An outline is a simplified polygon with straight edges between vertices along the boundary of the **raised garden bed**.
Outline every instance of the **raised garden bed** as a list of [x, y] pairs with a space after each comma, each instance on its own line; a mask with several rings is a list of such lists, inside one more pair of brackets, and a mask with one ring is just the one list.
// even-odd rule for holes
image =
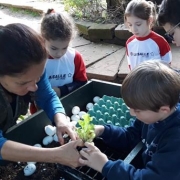
[[[41, 163], [36, 164], [37, 169], [33, 175], [26, 177], [24, 174], [23, 170], [27, 163], [15, 163], [4, 161], [0, 161], [0, 180], [18, 180], [22, 179], [24, 180], [28, 179], [37, 180], [41, 179], [44, 180], [78, 180], [106, 180], [101, 174], [90, 168], [86, 167], [79, 167], [75, 169], [70, 168], [59, 164]], [[98, 96], [102, 97], [104, 95], [112, 96], [116, 97], [120, 97], [120, 89], [121, 85], [118, 84], [105, 82], [96, 80], [92, 80], [82, 87], [74, 92], [63, 98], [62, 97], [62, 102], [65, 108], [67, 115], [72, 116], [71, 111], [73, 107], [78, 105], [84, 111], [87, 103], [92, 101], [93, 97]], [[31, 145], [38, 143], [42, 144], [42, 140], [46, 135], [44, 131], [44, 126], [51, 124], [50, 120], [47, 117], [43, 111], [39, 111], [39, 112], [31, 116], [25, 120], [13, 127], [7, 132], [5, 136], [9, 139]], [[103, 139], [95, 139], [95, 144], [99, 147], [101, 151], [105, 153], [111, 160], [124, 159], [126, 162], [131, 163], [137, 167], [141, 167], [141, 162], [139, 156], [137, 155], [141, 148], [141, 144], [138, 144], [131, 153], [127, 152], [121, 152], [111, 148], [104, 144]], [[53, 143], [47, 147], [53, 147], [60, 145], [57, 143]]]

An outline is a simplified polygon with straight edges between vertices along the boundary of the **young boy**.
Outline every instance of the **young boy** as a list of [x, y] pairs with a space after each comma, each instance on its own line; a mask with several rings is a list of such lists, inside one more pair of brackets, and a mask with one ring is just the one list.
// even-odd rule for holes
[[86, 148], [80, 151], [80, 154], [85, 158], [80, 158], [79, 161], [81, 164], [86, 165], [100, 172], [109, 180], [119, 180], [117, 179], [126, 180], [180, 180], [180, 106], [178, 103], [180, 91], [180, 78], [178, 74], [167, 65], [159, 61], [152, 60], [144, 62], [130, 72], [125, 79], [122, 85], [121, 92], [122, 97], [129, 108], [131, 115], [136, 116], [136, 120], [132, 126], [128, 128], [123, 128], [110, 125], [100, 126], [96, 126], [95, 129], [96, 136], [102, 137], [106, 143], [112, 147], [121, 148], [133, 148], [139, 141], [143, 141], [143, 150], [142, 157], [144, 164], [144, 169], [137, 169], [130, 164], [123, 163], [123, 160], [111, 161], [96, 147], [92, 144], [86, 142], [85, 144]]

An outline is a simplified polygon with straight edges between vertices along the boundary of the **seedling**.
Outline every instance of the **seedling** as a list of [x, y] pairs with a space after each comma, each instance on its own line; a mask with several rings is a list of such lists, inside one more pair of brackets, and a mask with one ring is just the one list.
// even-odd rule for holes
[[89, 114], [85, 114], [84, 116], [83, 114], [83, 118], [82, 120], [78, 120], [78, 123], [80, 127], [76, 128], [78, 129], [76, 130], [79, 137], [79, 138], [83, 140], [83, 142], [92, 142], [95, 137], [95, 133], [94, 124], [91, 123], [92, 119]]

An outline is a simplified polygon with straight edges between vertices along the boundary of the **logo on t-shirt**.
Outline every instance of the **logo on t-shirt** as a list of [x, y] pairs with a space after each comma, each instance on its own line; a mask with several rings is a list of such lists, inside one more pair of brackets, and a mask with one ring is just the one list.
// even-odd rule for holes
[[58, 80], [65, 80], [67, 78], [72, 77], [72, 73], [67, 73], [69, 74], [65, 74], [51, 75], [49, 76], [49, 80], [53, 80], [51, 79]]
[[130, 52], [130, 55], [133, 56], [138, 56], [145, 57], [154, 56], [154, 53], [153, 52], [149, 53], [137, 52], [138, 53], [133, 52]]
[[56, 75], [51, 75], [49, 76], [49, 80], [54, 79], [59, 80], [59, 79], [63, 80], [66, 79], [66, 74], [60, 74]]

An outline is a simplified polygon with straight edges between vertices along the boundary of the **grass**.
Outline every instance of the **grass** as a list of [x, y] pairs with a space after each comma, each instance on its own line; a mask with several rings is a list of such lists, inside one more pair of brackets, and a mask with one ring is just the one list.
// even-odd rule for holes
[[8, 8], [12, 11], [10, 12], [17, 13], [21, 13], [25, 15], [28, 15], [33, 17], [37, 17], [41, 16], [41, 13], [35, 11], [24, 9], [22, 9], [14, 7], [13, 7]]

